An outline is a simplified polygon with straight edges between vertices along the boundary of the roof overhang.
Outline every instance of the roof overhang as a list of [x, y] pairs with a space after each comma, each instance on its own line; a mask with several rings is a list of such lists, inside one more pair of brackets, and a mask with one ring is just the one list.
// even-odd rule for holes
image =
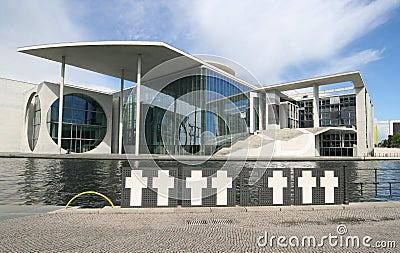
[[204, 62], [182, 51], [162, 42], [134, 41], [103, 41], [99, 42], [80, 42], [66, 43], [50, 44], [17, 48], [19, 52], [61, 63], [64, 55], [66, 64], [80, 68], [111, 76], [120, 78], [122, 69], [124, 70], [124, 79], [135, 82], [137, 81], [137, 67], [139, 54], [141, 58], [141, 74], [144, 75], [157, 66], [165, 62], [179, 57], [183, 57], [187, 68], [201, 66]]
[[360, 88], [365, 87], [363, 80], [359, 71], [355, 71], [353, 72], [349, 72], [318, 77], [317, 77], [290, 82], [272, 85], [266, 86], [261, 89], [268, 91], [276, 90], [281, 92], [286, 91], [307, 88], [312, 87], [315, 85], [321, 86], [322, 85], [326, 85], [338, 83], [348, 82], [352, 82], [354, 84], [354, 88]]
[[350, 132], [357, 133], [357, 132], [354, 128], [338, 127], [321, 127], [317, 128], [314, 128], [315, 131], [308, 131], [314, 134], [315, 136], [318, 135], [319, 135], [328, 131], [345, 132]]

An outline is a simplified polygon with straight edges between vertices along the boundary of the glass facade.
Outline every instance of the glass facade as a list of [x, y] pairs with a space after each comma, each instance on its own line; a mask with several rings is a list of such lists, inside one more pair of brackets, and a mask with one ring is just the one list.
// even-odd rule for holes
[[149, 152], [156, 154], [177, 154], [181, 155], [194, 154], [204, 155], [213, 153], [219, 149], [230, 145], [248, 133], [249, 120], [249, 100], [246, 93], [250, 87], [208, 69], [203, 69], [203, 75], [194, 75], [183, 77], [170, 83], [155, 95], [154, 100], [147, 106], [148, 110], [145, 116], [145, 138]]
[[[339, 127], [356, 128], [356, 96], [352, 94], [350, 95], [345, 95], [320, 98], [319, 101], [319, 107], [320, 113], [319, 118], [320, 127]], [[320, 156], [354, 156], [353, 145], [357, 145], [356, 133], [351, 133], [343, 132], [333, 133], [329, 132], [320, 135]], [[313, 127], [313, 100], [307, 99], [309, 100], [298, 101], [297, 103], [299, 107], [299, 125], [303, 128]]]
[[280, 117], [283, 117], [286, 113], [287, 123], [282, 127], [287, 128], [298, 128], [299, 126], [299, 111], [298, 106], [294, 103], [287, 101], [280, 103], [281, 108], [283, 109], [285, 113]]
[[252, 89], [246, 85], [215, 72], [211, 70], [207, 69], [206, 76], [206, 90], [207, 104], [206, 108], [207, 112], [206, 132], [214, 136], [215, 136], [216, 146], [216, 151], [220, 148], [230, 146], [238, 140], [249, 134], [250, 118], [250, 109], [255, 110], [254, 114], [255, 126], [259, 127], [258, 109], [259, 98], [255, 98], [254, 108], [250, 108], [249, 92]]
[[299, 109], [299, 124], [300, 128], [309, 128], [314, 127], [313, 118], [313, 101], [311, 100], [302, 100], [304, 101], [299, 101], [297, 102]]
[[[322, 98], [319, 99], [319, 105], [320, 113], [319, 118], [321, 127], [329, 127], [344, 126], [349, 127], [356, 126], [356, 98], [354, 94], [352, 95], [345, 95], [332, 97]], [[313, 121], [313, 100], [304, 100], [296, 102], [299, 107], [299, 123], [301, 128], [308, 128], [314, 126]]]
[[320, 100], [320, 127], [329, 126], [344, 126], [349, 127], [356, 126], [356, 100], [355, 95], [347, 95], [343, 96], [322, 98]]
[[[64, 99], [62, 135], [61, 147], [66, 150], [76, 153], [86, 152], [93, 149], [99, 145], [104, 138], [107, 130], [107, 121], [105, 113], [99, 104], [93, 99], [88, 96], [81, 94], [69, 94], [64, 96]], [[47, 124], [50, 135], [54, 142], [57, 143], [58, 136], [59, 102], [58, 98], [52, 105], [47, 116]]]
[[132, 88], [128, 91], [124, 92], [123, 113], [123, 140], [125, 148], [128, 144], [130, 146], [135, 144], [135, 137], [136, 133], [135, 129], [136, 123], [136, 89]]
[[356, 133], [340, 132], [333, 132], [329, 131], [320, 135], [320, 156], [354, 156], [354, 146], [356, 145], [357, 141], [356, 137]]

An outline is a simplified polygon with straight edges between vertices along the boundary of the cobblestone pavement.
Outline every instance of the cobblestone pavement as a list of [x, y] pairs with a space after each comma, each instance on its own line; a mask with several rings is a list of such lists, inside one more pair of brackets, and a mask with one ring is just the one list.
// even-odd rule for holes
[[[340, 206], [328, 210], [324, 207], [316, 208], [289, 207], [285, 208], [203, 208], [143, 209], [130, 212], [122, 209], [83, 210], [75, 209], [0, 221], [0, 252], [289, 252], [400, 252], [400, 204], [379, 207], [366, 204], [361, 206], [355, 205], [344, 209]], [[327, 238], [323, 247], [308, 247], [308, 240], [305, 247], [301, 246], [303, 236], [314, 236], [319, 245], [323, 236], [330, 236], [338, 236], [336, 247], [330, 246]], [[369, 248], [362, 245], [363, 236], [370, 236], [373, 240], [367, 242], [374, 246], [377, 241], [395, 241], [397, 248]], [[296, 238], [299, 238], [299, 247], [289, 246], [279, 247], [275, 238], [272, 246], [268, 245], [272, 236], [284, 236], [288, 239], [282, 244], [296, 244]], [[350, 236], [358, 236], [360, 240], [360, 247], [350, 247], [346, 247], [346, 239]], [[268, 232], [268, 244], [264, 247], [258, 246], [257, 242], [259, 237]], [[339, 232], [346, 232], [341, 237], [337, 230], [339, 225], [346, 225]], [[340, 247], [340, 238], [342, 238], [342, 247]], [[260, 244], [265, 241], [261, 237]]]

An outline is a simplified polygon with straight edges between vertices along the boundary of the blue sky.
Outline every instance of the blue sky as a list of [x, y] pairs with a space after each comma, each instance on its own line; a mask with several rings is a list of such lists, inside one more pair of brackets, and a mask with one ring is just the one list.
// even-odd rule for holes
[[[375, 117], [382, 130], [381, 138], [385, 135], [387, 119], [400, 119], [399, 107], [400, 100], [400, 0], [383, 0], [325, 1], [315, 0], [293, 1], [259, 1], [215, 0], [193, 1], [176, 0], [166, 1], [130, 1], [126, 0], [104, 1], [75, 0], [65, 1], [37, 0], [2, 0], [0, 6], [0, 77], [38, 83], [44, 80], [58, 82], [60, 65], [54, 63], [17, 53], [16, 48], [22, 46], [60, 42], [106, 40], [150, 40], [163, 41], [191, 54], [213, 54], [231, 59], [241, 64], [251, 71], [263, 85], [296, 80], [321, 75], [354, 70], [360, 70], [375, 107]], [[94, 88], [109, 89], [118, 89], [119, 81], [114, 79], [69, 67], [67, 71], [67, 82]]]

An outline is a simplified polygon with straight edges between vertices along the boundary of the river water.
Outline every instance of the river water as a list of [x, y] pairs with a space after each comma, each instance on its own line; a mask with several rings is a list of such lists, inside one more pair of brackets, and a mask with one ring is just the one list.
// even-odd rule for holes
[[[121, 179], [121, 167], [129, 167], [128, 161], [111, 160], [52, 159], [22, 158], [0, 158], [0, 205], [51, 205], [64, 206], [74, 196], [81, 192], [90, 190], [99, 192], [109, 197], [115, 205], [120, 205]], [[291, 168], [340, 168], [347, 165], [346, 176], [349, 181], [349, 197], [351, 202], [364, 201], [400, 201], [400, 183], [395, 183], [400, 181], [400, 161], [358, 161], [334, 162], [314, 161], [312, 162], [272, 162], [258, 163], [256, 167]], [[74, 201], [72, 205], [78, 205], [84, 207], [99, 207], [109, 205], [104, 199], [96, 195], [84, 195]], [[158, 163], [161, 167], [180, 167], [180, 163], [165, 161]], [[210, 167], [219, 166], [224, 162], [206, 162], [199, 167]], [[377, 169], [377, 178], [380, 183], [377, 187], [378, 192], [375, 192], [375, 173], [373, 169]], [[390, 197], [389, 182], [392, 182], [392, 193]], [[254, 165], [250, 162], [245, 164], [246, 168]], [[144, 161], [136, 166], [146, 166]], [[363, 183], [363, 189], [361, 195], [361, 187], [359, 183]]]

